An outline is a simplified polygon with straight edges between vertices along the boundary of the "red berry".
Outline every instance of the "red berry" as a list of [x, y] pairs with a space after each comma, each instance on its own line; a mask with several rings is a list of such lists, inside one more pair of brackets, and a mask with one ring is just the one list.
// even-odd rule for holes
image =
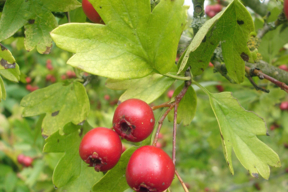
[[208, 14], [212, 9], [212, 6], [211, 5], [207, 5], [205, 8], [205, 12], [207, 16]]
[[52, 76], [50, 80], [51, 83], [55, 83], [56, 81], [56, 80], [55, 76]]
[[129, 141], [136, 142], [137, 142], [141, 141], [145, 139], [150, 135], [153, 130], [155, 122], [153, 111], [149, 105], [143, 101], [138, 99], [130, 99], [123, 102], [116, 108], [113, 119], [113, 127], [118, 134], [123, 138], [124, 138]]
[[172, 97], [174, 93], [174, 90], [169, 90], [167, 94], [168, 99], [169, 98], [173, 98]]
[[108, 101], [109, 99], [110, 101], [110, 96], [106, 94], [104, 97], [104, 100]]
[[288, 0], [285, 0], [284, 3], [284, 12], [286, 16], [287, 20], [288, 18]]
[[214, 66], [210, 61], [209, 63], [209, 67], [214, 67]]
[[46, 81], [50, 81], [53, 76], [52, 74], [50, 74], [46, 75], [46, 79], [45, 77]]
[[64, 80], [68, 77], [64, 74], [65, 75], [61, 75], [61, 79]]
[[288, 101], [285, 101], [280, 104], [280, 109], [283, 110], [288, 110]]
[[288, 71], [288, 69], [287, 65], [280, 65], [279, 68], [283, 70]]
[[50, 59], [49, 58], [46, 62], [46, 68], [49, 70], [53, 70], [53, 68], [52, 63]]
[[101, 18], [97, 11], [96, 11], [91, 3], [87, 0], [82, 0], [82, 7], [85, 14], [89, 19], [90, 20], [95, 23], [104, 23]]
[[156, 145], [157, 148], [162, 148], [162, 144], [159, 142], [157, 142]]
[[222, 10], [222, 6], [218, 4], [217, 4], [213, 6], [213, 10], [217, 13], [221, 11]]
[[261, 190], [261, 187], [259, 183], [255, 183], [254, 186], [255, 189], [257, 190]]
[[216, 88], [219, 92], [223, 92], [224, 91], [224, 87], [221, 85], [217, 85], [215, 86]]
[[132, 155], [128, 163], [126, 170], [126, 179], [129, 186], [133, 189], [138, 192], [161, 192], [167, 189], [170, 185], [174, 177], [175, 167], [171, 159], [162, 149], [152, 146], [143, 146], [136, 150]]
[[17, 156], [17, 160], [19, 164], [22, 164], [23, 163], [23, 159], [26, 157], [22, 154], [21, 154]]
[[159, 133], [158, 138], [158, 139], [162, 139], [163, 138], [163, 134]]
[[31, 83], [32, 80], [31, 77], [27, 77], [25, 78], [26, 82], [27, 83]]
[[288, 143], [285, 143], [283, 144], [285, 149], [288, 149]]
[[33, 162], [33, 158], [32, 158], [28, 156], [24, 156], [23, 160], [22, 161], [22, 165], [26, 167], [30, 167], [31, 166]]
[[30, 91], [31, 93], [33, 90], [33, 86], [29, 84], [27, 85], [26, 86], [26, 90]]
[[68, 78], [75, 78], [76, 76], [75, 72], [73, 71], [67, 71], [66, 74]]
[[125, 144], [124, 146], [122, 143], [122, 154], [126, 149]]
[[107, 128], [99, 127], [100, 128], [95, 128], [86, 133], [82, 140], [80, 144], [79, 151], [80, 156], [83, 160], [97, 171], [106, 171], [114, 167], [120, 159], [122, 151], [122, 144], [120, 139], [118, 135], [112, 130]]
[[212, 10], [206, 14], [211, 18], [213, 18], [217, 13], [215, 11]]
[[34, 86], [33, 88], [32, 86], [32, 91], [35, 91], [39, 89], [39, 87], [38, 86]]

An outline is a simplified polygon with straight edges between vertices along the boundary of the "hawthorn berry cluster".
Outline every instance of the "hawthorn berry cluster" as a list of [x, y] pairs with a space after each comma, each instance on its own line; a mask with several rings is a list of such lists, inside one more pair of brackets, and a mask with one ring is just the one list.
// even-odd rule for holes
[[213, 17], [222, 10], [222, 6], [220, 4], [216, 4], [214, 5], [207, 5], [205, 9], [205, 11], [206, 15], [210, 17], [211, 18]]
[[[105, 172], [114, 167], [120, 159], [123, 148], [120, 137], [132, 142], [139, 142], [144, 140], [152, 133], [155, 122], [153, 111], [149, 105], [143, 101], [138, 99], [130, 99], [123, 102], [116, 108], [113, 119], [113, 130], [108, 128], [100, 127], [92, 129], [85, 134], [80, 144], [79, 151], [80, 156], [83, 160], [97, 171]], [[129, 186], [136, 191], [153, 191], [158, 192], [166, 190], [171, 184], [174, 177], [175, 167], [171, 158], [161, 149], [157, 147], [148, 145], [138, 148], [132, 155], [128, 163], [126, 170], [126, 179]]]
[[18, 163], [26, 167], [28, 167], [32, 166], [33, 160], [34, 159], [28, 156], [26, 156], [22, 154], [21, 154], [19, 155], [18, 155], [17, 159]]

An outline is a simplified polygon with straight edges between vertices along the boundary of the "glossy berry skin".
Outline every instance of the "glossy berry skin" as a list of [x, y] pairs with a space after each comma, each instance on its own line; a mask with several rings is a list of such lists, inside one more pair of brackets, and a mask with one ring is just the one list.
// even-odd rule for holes
[[169, 90], [167, 94], [168, 99], [169, 98], [172, 98], [174, 93], [174, 90]]
[[17, 160], [19, 164], [22, 164], [23, 160], [25, 157], [23, 154], [21, 154], [17, 156]]
[[280, 104], [280, 109], [283, 110], [288, 110], [288, 101], [285, 101]]
[[122, 151], [122, 144], [120, 139], [118, 135], [112, 130], [107, 128], [99, 127], [100, 128], [95, 128], [86, 133], [82, 140], [80, 144], [79, 151], [80, 156], [83, 160], [97, 171], [106, 171], [114, 167], [120, 159]]
[[85, 14], [89, 19], [90, 20], [95, 23], [103, 23], [102, 19], [101, 18], [97, 12], [94, 8], [92, 4], [87, 0], [82, 0], [82, 7]]
[[129, 141], [135, 142], [139, 142], [147, 138], [152, 132], [154, 127], [155, 121], [153, 111], [149, 105], [145, 102], [141, 100], [137, 99], [130, 99], [123, 102], [116, 108], [113, 119], [113, 127], [116, 132], [117, 133], [123, 138], [124, 138]]
[[26, 167], [28, 167], [32, 166], [33, 160], [34, 159], [28, 156], [25, 156], [22, 161], [22, 165]]
[[126, 179], [129, 186], [134, 190], [138, 192], [146, 192], [150, 191], [157, 192], [161, 192], [165, 190], [170, 186], [172, 181], [174, 177], [175, 167], [173, 163], [171, 158], [161, 149], [153, 146], [143, 146], [136, 150], [132, 155], [128, 163], [126, 170]]
[[284, 12], [287, 19], [288, 19], [288, 0], [284, 0]]

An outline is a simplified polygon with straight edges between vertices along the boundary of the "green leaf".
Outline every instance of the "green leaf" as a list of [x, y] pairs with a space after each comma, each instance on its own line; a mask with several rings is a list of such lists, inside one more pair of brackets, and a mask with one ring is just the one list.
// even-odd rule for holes
[[30, 1], [22, 0], [6, 0], [2, 15], [1, 14], [0, 27], [0, 42], [12, 36], [19, 29], [25, 24], [26, 24], [28, 19], [34, 17], [33, 11], [32, 13], [29, 8]]
[[15, 60], [15, 59], [9, 50], [1, 44], [0, 45], [0, 75], [9, 80], [14, 82], [18, 82], [20, 78], [20, 72], [19, 67]]
[[264, 60], [271, 64], [276, 55], [279, 53], [279, 49], [283, 47], [288, 41], [287, 32], [288, 34], [288, 28], [284, 28], [286, 27], [283, 25], [282, 25], [273, 30], [269, 31], [261, 40], [258, 50], [261, 54]]
[[81, 141], [83, 137], [92, 127], [85, 122], [83, 126], [78, 126], [71, 123], [67, 124], [64, 128], [65, 135], [61, 135], [58, 131], [46, 139], [46, 143], [44, 147], [43, 151], [49, 153], [64, 153], [54, 170], [52, 179], [54, 184], [59, 190], [64, 191], [90, 191], [92, 187], [103, 175], [103, 173], [95, 171], [93, 167], [88, 167], [88, 165], [83, 161], [79, 155], [79, 146]]
[[40, 0], [43, 5], [44, 6], [51, 11], [56, 12], [67, 12], [75, 9], [79, 7], [81, 7], [81, 3], [76, 0], [60, 0], [62, 1], [56, 0], [48, 0], [50, 1], [44, 0]]
[[6, 98], [6, 92], [3, 80], [0, 75], [0, 102], [3, 100], [1, 99], [5, 100]]
[[77, 82], [73, 82], [71, 83], [58, 83], [54, 84], [42, 89], [33, 92], [23, 98], [20, 105], [24, 107], [23, 116], [34, 116], [46, 113], [42, 126], [43, 129], [42, 134], [48, 136], [60, 129], [60, 133], [63, 133], [63, 129], [64, 125], [72, 121], [74, 124], [78, 124], [84, 120], [85, 120], [90, 110], [90, 106], [88, 97], [86, 91], [84, 87], [81, 83]]
[[136, 0], [91, 0], [91, 2], [98, 12], [106, 25], [94, 24], [68, 24], [60, 26], [51, 32], [51, 36], [58, 46], [63, 49], [72, 52], [76, 54], [67, 61], [72, 66], [93, 74], [108, 77], [114, 79], [127, 79], [144, 77], [155, 71], [164, 74], [168, 72], [176, 70], [175, 61], [177, 46], [183, 29], [185, 25], [187, 7], [183, 7], [183, 0], [171, 1], [161, 1], [151, 12], [150, 3], [148, 0], [140, 2]]
[[277, 154], [263, 142], [257, 138], [257, 135], [266, 135], [266, 126], [264, 120], [254, 113], [247, 111], [241, 107], [236, 99], [232, 97], [231, 93], [227, 92], [213, 94], [209, 93], [210, 103], [219, 125], [222, 142], [223, 149], [225, 158], [228, 164], [230, 170], [233, 175], [234, 173], [231, 157], [232, 152], [232, 148], [241, 163], [250, 173], [253, 177], [258, 177], [259, 173], [263, 178], [268, 179], [270, 174], [270, 170], [269, 165], [271, 166], [280, 167], [281, 165], [280, 160]]
[[247, 46], [247, 42], [249, 37], [250, 32], [254, 31], [253, 21], [250, 14], [244, 6], [237, 0], [235, 0], [229, 4], [225, 10], [219, 13], [203, 25], [195, 36], [188, 48], [182, 61], [179, 69], [178, 74], [183, 71], [186, 67], [191, 66], [191, 69], [194, 76], [202, 74], [208, 65], [211, 57], [216, 47], [220, 43], [222, 48], [222, 52], [229, 77], [233, 79], [235, 82], [239, 83], [243, 82], [245, 74], [245, 64], [244, 60], [248, 61], [251, 56], [250, 52]]
[[[192, 86], [190, 86], [187, 91], [186, 93], [180, 102], [178, 106], [177, 113], [177, 123], [179, 124], [182, 122], [184, 126], [189, 125], [193, 119], [195, 115], [196, 111], [197, 103], [197, 96]], [[184, 82], [182, 85], [177, 88], [174, 92], [173, 97], [175, 97], [180, 93], [184, 86]], [[173, 121], [174, 117], [174, 108], [168, 115], [168, 119], [169, 121]]]
[[108, 79], [106, 82], [106, 86], [111, 89], [117, 89], [121, 88], [123, 89], [127, 89], [121, 96], [119, 99], [122, 102], [128, 99], [135, 98], [140, 99], [148, 103], [150, 103], [157, 99], [159, 97], [173, 84], [175, 80], [158, 74], [153, 74], [155, 75], [151, 75], [144, 78], [131, 80], [120, 80]]
[[128, 149], [122, 154], [121, 158], [115, 167], [106, 173], [104, 177], [100, 180], [93, 186], [92, 191], [99, 192], [97, 191], [106, 192], [118, 192], [126, 190], [129, 187], [126, 180], [125, 174], [127, 165], [131, 156], [137, 148], [138, 147], [132, 147]]

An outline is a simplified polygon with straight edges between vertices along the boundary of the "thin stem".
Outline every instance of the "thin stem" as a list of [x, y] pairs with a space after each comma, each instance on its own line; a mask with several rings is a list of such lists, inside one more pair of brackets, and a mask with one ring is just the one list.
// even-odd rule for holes
[[160, 119], [158, 123], [158, 125], [155, 137], [152, 144], [154, 146], [156, 146], [156, 144], [158, 140], [159, 133], [161, 129], [163, 122], [170, 111], [174, 108], [174, 104], [172, 104], [163, 115]]
[[167, 103], [165, 103], [155, 106], [151, 107], [152, 110], [156, 110], [157, 109], [166, 107], [170, 107], [172, 104], [171, 105], [168, 101]]
[[175, 166], [176, 160], [176, 140], [177, 124], [177, 114], [178, 104], [180, 103], [175, 103], [174, 110], [174, 115], [173, 130], [173, 144], [172, 155], [172, 159]]
[[178, 173], [176, 169], [175, 172], [175, 173], [183, 188], [185, 192], [189, 192], [189, 191], [186, 186], [185, 184]]
[[191, 80], [191, 77], [186, 77], [180, 76], [169, 74], [168, 73], [163, 75], [169, 77], [179, 80], [186, 80], [184, 81], [188, 80]]

